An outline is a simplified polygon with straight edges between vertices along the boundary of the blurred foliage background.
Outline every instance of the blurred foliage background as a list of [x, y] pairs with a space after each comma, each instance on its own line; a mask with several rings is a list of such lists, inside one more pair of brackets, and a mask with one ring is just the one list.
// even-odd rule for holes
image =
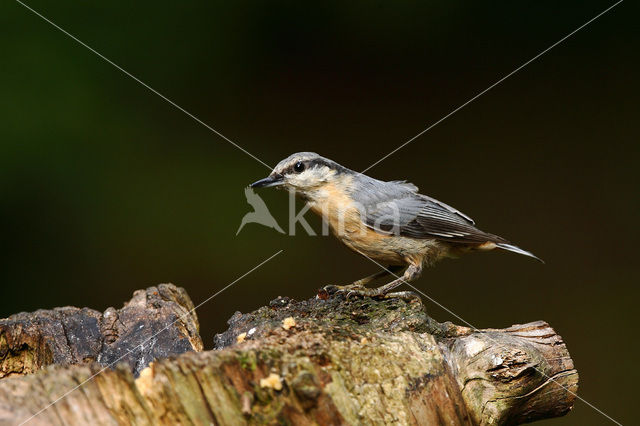
[[[0, 125], [0, 226], [4, 251], [0, 259], [0, 315], [65, 305], [88, 306], [98, 309], [121, 305], [135, 289], [167, 281], [186, 287], [196, 305], [280, 249], [284, 252], [200, 308], [201, 332], [208, 347], [234, 311], [251, 311], [279, 295], [307, 299], [322, 285], [346, 283], [376, 270], [376, 266], [348, 251], [331, 237], [287, 236], [253, 223], [235, 235], [242, 216], [249, 211], [242, 188], [269, 173], [267, 169], [20, 5], [10, 1], [0, 4]], [[635, 419], [635, 317], [638, 292], [638, 108], [639, 38], [631, 2], [625, 2], [369, 171], [376, 179], [410, 179], [425, 193], [452, 204], [473, 217], [481, 228], [504, 236], [545, 259], [546, 265], [508, 253], [476, 254], [429, 269], [416, 284], [431, 297], [477, 327], [500, 327], [540, 319], [548, 321], [565, 339], [581, 376], [579, 395], [622, 423]], [[379, 2], [82, 2], [30, 0], [27, 4], [270, 165], [296, 151], [316, 151], [357, 171], [365, 168], [609, 6], [612, 2]], [[548, 424], [608, 424], [607, 419], [580, 401], [571, 415]], [[264, 190], [261, 194], [282, 226], [287, 224], [287, 194]], [[459, 321], [427, 300], [426, 309], [437, 319]], [[319, 219], [306, 215], [316, 229], [320, 229]]]

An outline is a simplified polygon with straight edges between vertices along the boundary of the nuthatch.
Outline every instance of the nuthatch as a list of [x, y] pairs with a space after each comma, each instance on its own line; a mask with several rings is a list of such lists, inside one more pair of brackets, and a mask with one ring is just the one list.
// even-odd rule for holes
[[[502, 249], [539, 259], [531, 253], [509, 243], [506, 239], [477, 229], [474, 222], [470, 217], [450, 206], [433, 198], [418, 193], [418, 187], [405, 181], [381, 181], [351, 170], [315, 153], [301, 152], [292, 155], [278, 163], [269, 176], [252, 184], [252, 188], [271, 187], [282, 187], [294, 192], [307, 203], [312, 211], [322, 216], [335, 236], [352, 250], [383, 264], [389, 265], [389, 269], [359, 280], [347, 286], [330, 286], [364, 296], [409, 297], [409, 292], [388, 293], [404, 282], [409, 282], [419, 277], [424, 266], [430, 266], [445, 257], [455, 257], [468, 251]], [[406, 267], [405, 273], [400, 277], [374, 290], [363, 286], [376, 278], [390, 274]]]

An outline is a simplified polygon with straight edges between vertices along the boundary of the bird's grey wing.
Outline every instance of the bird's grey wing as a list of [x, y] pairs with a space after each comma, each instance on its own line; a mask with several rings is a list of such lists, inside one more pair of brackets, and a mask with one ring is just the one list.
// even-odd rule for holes
[[374, 204], [365, 205], [364, 212], [362, 212], [363, 220], [366, 225], [382, 233], [395, 234], [402, 234], [405, 227], [406, 227], [416, 219], [424, 204], [424, 200], [412, 195], [395, 198], [391, 198]]
[[449, 205], [445, 203], [425, 195], [420, 195], [431, 202], [436, 204], [447, 210], [452, 213], [461, 217], [466, 220], [466, 221], [472, 225], [476, 224], [475, 223], [473, 219], [467, 215]]
[[488, 241], [499, 242], [505, 242], [503, 238], [482, 231], [475, 227], [473, 223], [450, 211], [439, 204], [427, 199], [427, 201], [415, 218], [400, 229], [400, 234], [409, 237], [422, 239], [427, 238], [433, 238], [454, 243], [464, 243], [469, 244], [484, 243]]
[[385, 182], [374, 179], [364, 175], [359, 175], [354, 181], [350, 194], [360, 211], [363, 222], [368, 226], [384, 233], [397, 233], [399, 229], [414, 220], [425, 202], [416, 196], [418, 188], [409, 183], [398, 181]]
[[393, 233], [417, 239], [436, 239], [456, 243], [483, 243], [489, 241], [505, 241], [499, 237], [484, 232], [476, 228], [471, 218], [446, 204], [427, 196], [417, 193], [417, 187], [398, 182], [382, 182], [389, 185], [377, 185], [375, 195], [361, 195], [360, 200], [366, 200], [363, 204], [363, 220], [366, 225], [380, 232], [391, 234]]

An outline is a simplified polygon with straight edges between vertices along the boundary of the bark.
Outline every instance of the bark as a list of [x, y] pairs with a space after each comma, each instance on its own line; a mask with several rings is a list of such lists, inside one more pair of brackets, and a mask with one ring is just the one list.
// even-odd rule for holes
[[[127, 364], [104, 371], [95, 363], [72, 366], [51, 366], [37, 374], [0, 380], [0, 423], [14, 424], [30, 419], [30, 424], [315, 424], [384, 424], [389, 423], [431, 425], [517, 424], [565, 414], [572, 408], [577, 388], [578, 376], [564, 342], [547, 324], [541, 321], [500, 330], [476, 330], [447, 323], [440, 324], [428, 317], [422, 304], [393, 300], [353, 299], [323, 294], [321, 298], [297, 302], [281, 297], [250, 314], [236, 313], [229, 321], [229, 329], [215, 337], [215, 350], [189, 353], [156, 360], [136, 378]], [[41, 411], [62, 396], [58, 403]]]
[[192, 350], [201, 351], [203, 346], [198, 331], [198, 321], [195, 313], [189, 313], [194, 307], [185, 290], [170, 284], [162, 284], [135, 292], [132, 299], [120, 309], [109, 308], [103, 313], [86, 308], [65, 307], [13, 315], [6, 319], [0, 319], [0, 378], [32, 373], [50, 364], [68, 365], [95, 362], [104, 366], [117, 362], [125, 362], [136, 375], [154, 359], [162, 358]]

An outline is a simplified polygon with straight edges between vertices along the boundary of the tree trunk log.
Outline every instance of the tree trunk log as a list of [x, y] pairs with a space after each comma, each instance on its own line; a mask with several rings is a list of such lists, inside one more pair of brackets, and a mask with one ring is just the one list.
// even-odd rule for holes
[[428, 317], [421, 303], [408, 303], [401, 300], [346, 299], [325, 294], [318, 298], [298, 302], [281, 297], [250, 314], [236, 313], [229, 321], [229, 329], [215, 337], [216, 350], [187, 353], [155, 361], [135, 379], [130, 363], [104, 370], [97, 364], [51, 366], [36, 374], [0, 380], [0, 424], [18, 424], [30, 418], [29, 424], [300, 424], [360, 424], [477, 425], [518, 424], [565, 414], [572, 408], [577, 388], [578, 376], [564, 342], [547, 324], [541, 321], [500, 330], [476, 330], [447, 323], [440, 324]]
[[134, 292], [133, 298], [120, 309], [109, 308], [103, 313], [87, 308], [66, 307], [12, 315], [6, 319], [0, 319], [0, 378], [32, 373], [50, 364], [67, 365], [94, 362], [104, 366], [117, 362], [125, 362], [136, 375], [153, 360], [190, 351], [201, 351], [203, 347], [198, 331], [199, 325], [195, 313], [190, 313], [193, 305], [185, 290], [169, 283]]

